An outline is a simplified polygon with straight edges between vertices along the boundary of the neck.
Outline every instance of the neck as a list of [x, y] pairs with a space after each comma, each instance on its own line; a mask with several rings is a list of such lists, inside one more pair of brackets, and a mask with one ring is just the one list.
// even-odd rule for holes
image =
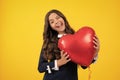
[[63, 34], [67, 34], [64, 32], [61, 32], [57, 33], [62, 35]]

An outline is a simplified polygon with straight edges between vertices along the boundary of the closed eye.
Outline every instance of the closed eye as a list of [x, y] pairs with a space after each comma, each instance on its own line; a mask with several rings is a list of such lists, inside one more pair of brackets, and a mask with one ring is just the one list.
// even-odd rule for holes
[[50, 21], [50, 24], [54, 23], [54, 20], [52, 18]]
[[55, 23], [52, 21], [50, 21], [50, 24]]

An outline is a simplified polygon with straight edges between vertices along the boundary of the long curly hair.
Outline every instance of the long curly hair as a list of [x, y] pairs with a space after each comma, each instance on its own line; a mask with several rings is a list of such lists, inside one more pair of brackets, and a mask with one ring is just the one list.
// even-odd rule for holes
[[63, 18], [63, 19], [65, 23], [65, 33], [70, 34], [74, 34], [75, 31], [72, 29], [68, 22], [66, 18], [63, 14], [64, 13], [62, 13], [59, 11], [54, 9], [52, 10], [51, 10], [46, 14], [45, 19], [44, 29], [43, 36], [43, 46], [42, 47], [44, 58], [47, 60], [60, 59], [60, 51], [58, 47], [58, 36], [57, 38], [58, 32], [52, 29], [49, 22], [49, 17], [51, 13], [55, 13], [62, 18]]

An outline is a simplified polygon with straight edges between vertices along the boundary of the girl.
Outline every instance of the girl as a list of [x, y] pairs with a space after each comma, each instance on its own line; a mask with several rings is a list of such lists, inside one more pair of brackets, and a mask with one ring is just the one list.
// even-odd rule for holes
[[[52, 10], [48, 12], [45, 17], [45, 23], [44, 27], [43, 40], [44, 40], [43, 45], [41, 51], [39, 62], [38, 69], [40, 73], [45, 72], [44, 77], [44, 79], [42, 80], [78, 80], [77, 69], [77, 64], [70, 61], [72, 60], [70, 59], [68, 54], [66, 52], [62, 51], [60, 51], [58, 47], [58, 43], [59, 37], [60, 39], [63, 35], [68, 34], [74, 34], [75, 32], [70, 26], [66, 18], [60, 11], [56, 10]], [[93, 43], [95, 44], [94, 48], [98, 50], [96, 51], [99, 51], [99, 41], [97, 37], [96, 36], [92, 38], [94, 39]], [[85, 66], [81, 66], [84, 69], [88, 67]], [[95, 58], [97, 56], [97, 52], [96, 54]], [[95, 61], [95, 60], [96, 59], [92, 60]]]

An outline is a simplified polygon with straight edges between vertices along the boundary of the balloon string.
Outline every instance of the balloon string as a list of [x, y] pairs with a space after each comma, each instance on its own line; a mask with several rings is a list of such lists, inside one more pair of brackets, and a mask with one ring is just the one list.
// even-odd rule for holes
[[90, 66], [88, 67], [89, 73], [88, 80], [92, 79], [91, 78], [91, 76], [92, 70], [91, 72]]

